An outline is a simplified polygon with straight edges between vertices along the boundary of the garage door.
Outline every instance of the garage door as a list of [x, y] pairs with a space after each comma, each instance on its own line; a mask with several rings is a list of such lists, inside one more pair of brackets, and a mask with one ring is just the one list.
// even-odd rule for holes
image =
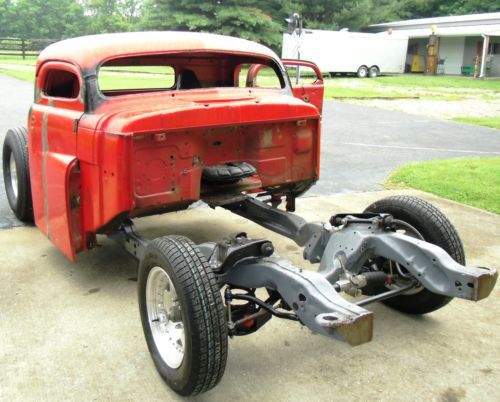
[[464, 37], [441, 37], [440, 41], [439, 54], [439, 59], [445, 59], [444, 68], [445, 74], [461, 74], [461, 68], [463, 60], [464, 53], [465, 39]]

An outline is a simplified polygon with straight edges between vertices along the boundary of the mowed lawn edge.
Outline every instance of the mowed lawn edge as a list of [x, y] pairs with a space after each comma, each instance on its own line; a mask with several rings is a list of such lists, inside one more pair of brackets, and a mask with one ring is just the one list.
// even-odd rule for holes
[[500, 157], [493, 158], [467, 158], [448, 160], [440, 160], [407, 164], [391, 173], [385, 184], [386, 188], [396, 188], [409, 187], [428, 192], [445, 198], [500, 214]]
[[500, 130], [500, 115], [497, 116], [479, 117], [464, 116], [453, 118], [452, 120], [457, 122], [475, 125], [479, 125]]

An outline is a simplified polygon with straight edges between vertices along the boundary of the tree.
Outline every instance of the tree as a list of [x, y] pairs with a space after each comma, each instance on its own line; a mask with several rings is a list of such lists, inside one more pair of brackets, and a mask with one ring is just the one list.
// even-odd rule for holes
[[[274, 19], [268, 12], [259, 7], [242, 5], [236, 0], [203, 1], [187, 0], [149, 0], [144, 3], [144, 17], [142, 25], [146, 29], [169, 30], [183, 30], [220, 33], [258, 41], [272, 47], [278, 47], [281, 41], [281, 30], [283, 23]], [[279, 1], [263, 1], [267, 9], [272, 5], [275, 12], [279, 13]]]
[[9, 2], [10, 14], [9, 18], [11, 22], [9, 35], [25, 38], [45, 38], [58, 39], [66, 37], [78, 35], [85, 31], [85, 21], [83, 7], [77, 2], [73, 0], [18, 0], [15, 2]]
[[406, 19], [500, 11], [498, 0], [318, 0], [313, 1], [295, 0], [257, 0], [252, 3], [235, 0], [0, 0], [0, 35], [30, 38], [50, 38], [55, 39], [91, 33], [126, 31], [143, 29], [166, 30], [180, 30], [213, 32], [255, 40], [276, 49], [281, 45], [281, 33], [287, 28], [283, 20], [295, 12], [302, 14], [305, 27], [320, 29], [338, 29], [346, 27], [354, 31], [371, 24]]
[[140, 14], [142, 3], [140, 0], [84, 0], [83, 4], [88, 22], [88, 33], [118, 32], [135, 30]]
[[0, 0], [0, 36], [4, 37], [7, 36], [12, 36], [15, 17], [12, 11], [14, 6], [11, 0]]
[[496, 12], [500, 11], [500, 3], [496, 0], [459, 0], [449, 1], [439, 1], [438, 13], [441, 15], [455, 15], [468, 14], [481, 13]]
[[290, 5], [295, 9], [291, 12], [298, 12], [302, 15], [306, 27], [314, 29], [322, 29], [335, 30], [345, 28], [355, 31], [373, 23], [382, 22], [398, 18], [398, 12], [401, 8], [401, 2], [394, 0], [357, 0], [348, 2], [341, 0], [318, 0], [309, 5], [304, 2], [294, 2]]

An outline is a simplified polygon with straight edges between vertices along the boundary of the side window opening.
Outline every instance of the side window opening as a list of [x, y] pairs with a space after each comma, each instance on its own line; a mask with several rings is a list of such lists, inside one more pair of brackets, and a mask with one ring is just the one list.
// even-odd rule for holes
[[80, 90], [80, 86], [78, 78], [74, 73], [65, 70], [55, 69], [51, 69], [46, 73], [43, 91], [46, 96], [72, 99], [76, 99], [78, 97]]
[[240, 87], [254, 87], [276, 89], [284, 88], [285, 84], [280, 74], [277, 73], [273, 67], [261, 64], [253, 64], [245, 63], [237, 66], [235, 71], [237, 71], [238, 75], [236, 84]]
[[287, 65], [286, 67], [287, 73], [293, 86], [298, 84], [303, 85], [313, 85], [318, 82], [318, 78], [316, 73], [311, 67], [305, 66], [301, 66]]

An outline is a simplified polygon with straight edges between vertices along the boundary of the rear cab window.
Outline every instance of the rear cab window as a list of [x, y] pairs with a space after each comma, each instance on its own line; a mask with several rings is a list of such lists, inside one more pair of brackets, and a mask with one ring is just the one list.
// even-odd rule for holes
[[106, 61], [98, 68], [98, 86], [101, 93], [107, 97], [130, 95], [141, 93], [167, 91], [200, 90], [218, 88], [257, 88], [279, 90], [287, 88], [286, 79], [275, 61], [266, 58], [222, 53], [204, 52], [180, 53], [164, 55], [146, 55], [123, 58], [118, 58]]

